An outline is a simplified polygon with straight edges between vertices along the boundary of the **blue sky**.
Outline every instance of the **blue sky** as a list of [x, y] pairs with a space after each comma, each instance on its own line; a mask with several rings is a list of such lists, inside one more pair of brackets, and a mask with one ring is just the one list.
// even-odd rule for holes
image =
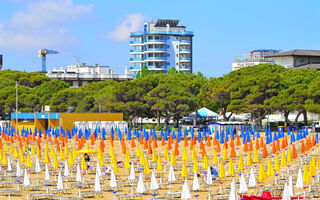
[[47, 68], [59, 67], [82, 62], [93, 64], [109, 65], [119, 73], [123, 73], [125, 66], [129, 64], [129, 32], [142, 30], [142, 24], [153, 19], [179, 19], [181, 24], [187, 26], [188, 31], [194, 31], [193, 64], [194, 72], [200, 71], [207, 76], [220, 76], [231, 71], [231, 65], [234, 56], [246, 53], [253, 49], [267, 49], [271, 48], [283, 50], [298, 49], [320, 49], [320, 29], [319, 25], [320, 17], [320, 0], [270, 0], [266, 1], [248, 0], [231, 0], [227, 1], [207, 0], [194, 1], [166, 0], [156, 1], [128, 0], [124, 1], [118, 0], [7, 0], [1, 0], [0, 11], [0, 54], [4, 54], [4, 68], [29, 71], [39, 71], [41, 67], [41, 60], [37, 55], [37, 50], [43, 48], [53, 49], [59, 51], [59, 55], [49, 55], [47, 59]]

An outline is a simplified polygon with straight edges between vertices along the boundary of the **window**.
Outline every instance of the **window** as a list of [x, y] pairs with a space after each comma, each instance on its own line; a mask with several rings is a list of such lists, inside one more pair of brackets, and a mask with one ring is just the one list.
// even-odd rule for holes
[[178, 66], [178, 63], [175, 64]]
[[178, 45], [176, 45], [176, 48], [178, 48]]
[[176, 54], [176, 57], [178, 57], [178, 54]]

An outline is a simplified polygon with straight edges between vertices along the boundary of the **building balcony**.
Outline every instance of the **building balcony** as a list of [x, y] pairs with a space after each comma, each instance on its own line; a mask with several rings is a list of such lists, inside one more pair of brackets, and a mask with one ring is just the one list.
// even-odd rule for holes
[[148, 57], [144, 60], [147, 61], [165, 61], [168, 59], [165, 57]]
[[141, 67], [139, 66], [130, 66], [130, 70], [141, 70]]
[[193, 32], [189, 31], [182, 32], [166, 31], [147, 31], [146, 34], [153, 35], [159, 34], [162, 35], [173, 35], [188, 36], [193, 36]]
[[143, 45], [144, 43], [144, 41], [130, 41], [130, 45]]
[[180, 61], [189, 61], [187, 62], [191, 61], [191, 58], [190, 57], [180, 57]]
[[166, 40], [158, 39], [149, 39], [151, 40], [146, 40], [146, 43], [166, 43]]
[[144, 50], [138, 49], [131, 49], [130, 52], [130, 54], [143, 54], [144, 52]]
[[130, 38], [131, 37], [143, 36], [145, 34], [142, 32], [133, 32], [130, 34]]
[[130, 58], [130, 62], [143, 62], [144, 60], [144, 58]]
[[191, 44], [191, 40], [180, 40], [180, 44]]
[[144, 51], [149, 52], [165, 52], [168, 50], [165, 48], [148, 48]]
[[180, 49], [180, 53], [191, 53], [191, 49]]
[[153, 70], [167, 70], [167, 67], [165, 66], [148, 66], [147, 65], [148, 69]]
[[180, 65], [179, 70], [184, 71], [191, 71], [191, 66], [181, 66]]

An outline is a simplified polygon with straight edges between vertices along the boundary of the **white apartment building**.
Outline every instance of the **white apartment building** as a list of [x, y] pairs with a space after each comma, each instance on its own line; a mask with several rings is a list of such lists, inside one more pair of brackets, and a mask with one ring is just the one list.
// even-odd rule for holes
[[166, 73], [170, 68], [174, 67], [176, 70], [186, 72], [192, 72], [192, 42], [193, 32], [187, 31], [185, 26], [178, 26], [179, 20], [158, 19], [156, 23], [144, 23], [144, 32], [132, 32], [130, 36], [131, 37], [130, 46], [130, 71], [136, 73], [145, 65], [150, 70]]
[[110, 80], [120, 81], [131, 80], [133, 79], [133, 75], [130, 74], [129, 67], [126, 67], [125, 72], [125, 74], [116, 74], [115, 70], [111, 70], [109, 66], [99, 66], [98, 64], [94, 65], [87, 65], [84, 63], [80, 64], [82, 65], [71, 65], [67, 66], [67, 69], [62, 68], [58, 69], [54, 68], [53, 70], [49, 70], [46, 75], [51, 79], [57, 79], [62, 80], [70, 84], [71, 87], [79, 87], [88, 83], [92, 82]]

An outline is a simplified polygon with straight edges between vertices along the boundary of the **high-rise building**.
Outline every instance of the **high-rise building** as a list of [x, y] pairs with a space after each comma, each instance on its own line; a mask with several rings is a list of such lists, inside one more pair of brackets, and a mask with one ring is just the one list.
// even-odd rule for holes
[[248, 55], [244, 54], [245, 55], [236, 56], [234, 57], [234, 61], [232, 64], [232, 71], [239, 69], [243, 67], [252, 66], [260, 64], [272, 64], [274, 63], [274, 59], [267, 56], [280, 52], [279, 50], [267, 49], [257, 49], [259, 50], [254, 50], [250, 51]]
[[144, 23], [143, 32], [132, 32], [130, 36], [131, 37], [130, 46], [131, 47], [130, 52], [131, 57], [130, 60], [130, 71], [136, 73], [141, 70], [144, 65], [147, 66], [148, 70], [152, 70], [166, 73], [170, 68], [174, 67], [176, 70], [186, 72], [192, 72], [192, 42], [193, 32], [187, 31], [185, 26], [178, 25], [179, 20], [158, 19], [156, 23]]

